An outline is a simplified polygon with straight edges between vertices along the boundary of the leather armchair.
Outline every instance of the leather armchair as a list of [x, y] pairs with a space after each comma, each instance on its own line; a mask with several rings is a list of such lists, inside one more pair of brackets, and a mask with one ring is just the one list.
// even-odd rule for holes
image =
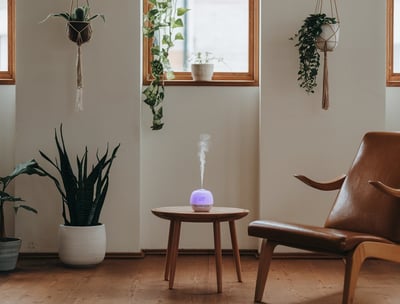
[[400, 133], [390, 132], [370, 132], [364, 136], [354, 161], [347, 175], [340, 176], [332, 181], [323, 183], [314, 181], [302, 175], [294, 176], [310, 186], [323, 191], [339, 190], [337, 197], [323, 227], [301, 224], [263, 220], [252, 221], [248, 227], [248, 235], [263, 239], [261, 249], [255, 292], [255, 302], [261, 302], [274, 249], [278, 244], [296, 248], [339, 255], [343, 257], [345, 262], [345, 277], [342, 304], [352, 304], [359, 271], [365, 259], [372, 257], [396, 262], [400, 262], [400, 190], [394, 187], [400, 187]]

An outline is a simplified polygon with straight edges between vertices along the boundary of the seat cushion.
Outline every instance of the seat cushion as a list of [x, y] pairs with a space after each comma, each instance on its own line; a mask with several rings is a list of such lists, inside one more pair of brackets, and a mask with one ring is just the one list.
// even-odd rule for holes
[[370, 241], [388, 243], [393, 243], [386, 239], [368, 234], [336, 229], [284, 222], [279, 222], [267, 220], [258, 220], [250, 223], [248, 227], [248, 235], [263, 238], [280, 244], [301, 249], [339, 254], [343, 254], [354, 249], [359, 243], [366, 241]]

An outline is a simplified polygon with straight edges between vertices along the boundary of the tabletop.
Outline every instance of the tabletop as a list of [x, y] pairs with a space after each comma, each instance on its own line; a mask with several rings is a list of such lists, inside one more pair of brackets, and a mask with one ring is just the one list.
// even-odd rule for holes
[[185, 206], [178, 206], [162, 207], [151, 209], [152, 213], [161, 218], [172, 220], [179, 220], [185, 222], [202, 222], [225, 221], [231, 221], [239, 219], [246, 216], [249, 212], [249, 210], [239, 208], [227, 207], [212, 207], [210, 211], [206, 212], [200, 212], [194, 211], [190, 205]]

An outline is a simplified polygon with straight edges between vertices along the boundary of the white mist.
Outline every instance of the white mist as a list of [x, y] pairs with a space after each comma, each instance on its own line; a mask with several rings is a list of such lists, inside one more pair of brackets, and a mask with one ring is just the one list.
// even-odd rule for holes
[[191, 195], [190, 199], [190, 203], [194, 211], [201, 212], [208, 212], [212, 208], [213, 202], [213, 197], [212, 193], [208, 190], [204, 189], [203, 182], [204, 184], [204, 175], [206, 159], [206, 152], [208, 152], [209, 145], [210, 135], [206, 134], [201, 134], [199, 144], [198, 143], [199, 149], [199, 153], [198, 153], [200, 164], [200, 181], [201, 189], [194, 190]]

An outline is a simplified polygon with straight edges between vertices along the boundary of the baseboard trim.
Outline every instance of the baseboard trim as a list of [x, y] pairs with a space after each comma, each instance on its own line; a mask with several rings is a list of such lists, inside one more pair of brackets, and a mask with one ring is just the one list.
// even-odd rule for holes
[[303, 259], [318, 259], [320, 260], [325, 259], [323, 260], [330, 259], [342, 259], [342, 257], [337, 255], [321, 253], [313, 252], [295, 252], [293, 253], [274, 253], [273, 255], [273, 259], [298, 259], [296, 260]]
[[19, 255], [19, 259], [58, 259], [58, 253], [54, 252], [20, 252]]
[[[119, 252], [113, 253], [115, 252], [110, 252], [106, 253], [105, 259], [138, 259], [146, 257], [144, 253], [145, 252], [141, 251], [139, 252]], [[19, 254], [19, 258], [22, 259], [58, 259], [58, 253], [56, 252], [23, 252]]]
[[[138, 252], [107, 252], [105, 258], [108, 259], [140, 259], [146, 256], [157, 255], [166, 255], [166, 249], [145, 249]], [[294, 253], [274, 253], [273, 259], [341, 259], [341, 257], [336, 255], [310, 252], [296, 252]], [[58, 259], [58, 253], [54, 252], [22, 252], [19, 256], [20, 259]], [[179, 255], [214, 255], [214, 250], [212, 249], [179, 249]], [[251, 256], [258, 258], [259, 254], [256, 249], [244, 249], [240, 250], [240, 256]], [[232, 255], [232, 249], [223, 249], [222, 252], [223, 255]]]
[[[181, 255], [214, 255], [214, 249], [179, 249], [178, 254]], [[144, 249], [143, 252], [147, 255], [166, 255], [166, 249]], [[240, 255], [243, 256], [258, 256], [258, 253], [256, 249], [243, 249], [241, 250], [240, 251]], [[233, 252], [232, 249], [222, 249], [222, 255], [232, 255]]]

